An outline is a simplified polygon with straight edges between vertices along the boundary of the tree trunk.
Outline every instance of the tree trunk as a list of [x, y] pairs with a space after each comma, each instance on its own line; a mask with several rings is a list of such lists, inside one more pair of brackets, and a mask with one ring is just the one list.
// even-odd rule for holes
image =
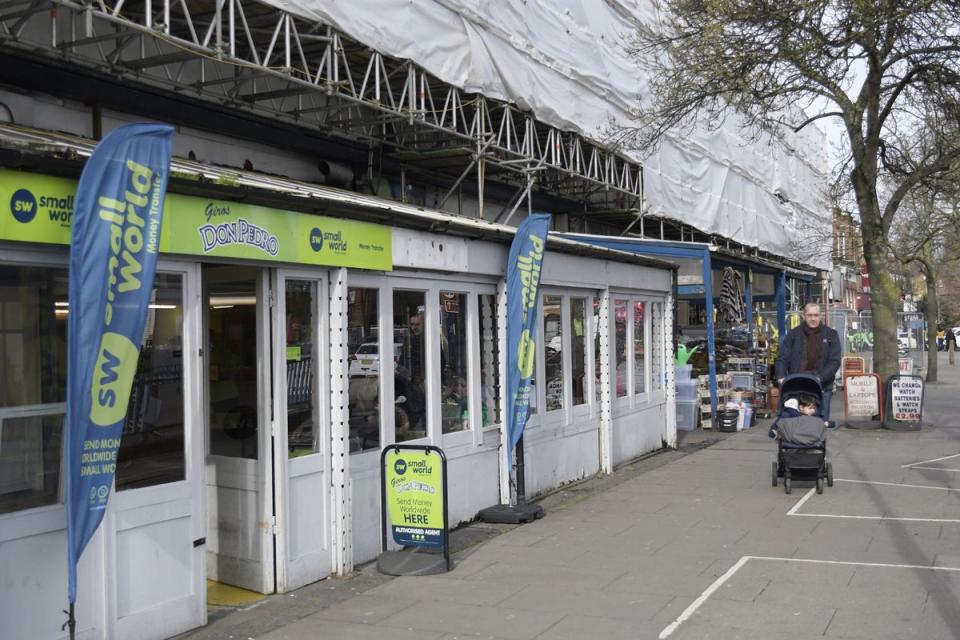
[[885, 381], [889, 376], [898, 373], [897, 312], [900, 298], [898, 289], [893, 277], [891, 265], [892, 255], [889, 247], [876, 189], [876, 165], [877, 151], [875, 147], [858, 148], [854, 144], [853, 151], [855, 165], [850, 175], [861, 219], [861, 230], [864, 258], [869, 268], [871, 291], [871, 304], [874, 339], [873, 369]]
[[897, 313], [900, 297], [898, 288], [892, 275], [893, 271], [886, 238], [879, 223], [870, 223], [861, 213], [864, 257], [869, 271], [874, 340], [873, 369], [884, 381], [891, 375], [898, 373]]
[[926, 313], [928, 350], [927, 357], [927, 382], [937, 382], [938, 376], [938, 362], [937, 337], [939, 314], [939, 301], [936, 288], [937, 278], [937, 272], [928, 242], [923, 249], [924, 259], [923, 263], [926, 280]]

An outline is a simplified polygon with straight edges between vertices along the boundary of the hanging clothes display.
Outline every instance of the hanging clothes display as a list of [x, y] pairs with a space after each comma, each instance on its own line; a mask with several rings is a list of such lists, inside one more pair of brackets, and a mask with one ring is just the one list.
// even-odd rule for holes
[[724, 268], [723, 272], [718, 309], [720, 319], [733, 324], [740, 324], [744, 322], [744, 304], [742, 290], [742, 274], [730, 266]]

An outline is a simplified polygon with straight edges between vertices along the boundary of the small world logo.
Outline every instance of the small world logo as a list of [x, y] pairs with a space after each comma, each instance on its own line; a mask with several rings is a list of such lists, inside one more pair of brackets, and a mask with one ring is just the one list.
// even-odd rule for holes
[[25, 224], [31, 222], [37, 214], [37, 203], [33, 193], [26, 189], [19, 189], [12, 195], [10, 203], [10, 209], [15, 219], [20, 222]]
[[324, 240], [323, 232], [319, 228], [315, 227], [311, 231], [309, 240], [311, 248], [316, 252], [322, 251]]
[[398, 459], [394, 464], [394, 470], [397, 475], [404, 475], [407, 469], [407, 465], [404, 459]]

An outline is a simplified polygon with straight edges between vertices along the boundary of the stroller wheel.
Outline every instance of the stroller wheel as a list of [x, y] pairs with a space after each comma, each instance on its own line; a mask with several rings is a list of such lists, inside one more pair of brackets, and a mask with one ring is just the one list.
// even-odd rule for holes
[[778, 484], [778, 476], [779, 478], [778, 469], [778, 464], [775, 460], [772, 464], [772, 486], [777, 488]]
[[791, 494], [792, 489], [791, 482], [791, 478], [789, 477], [785, 477], [784, 480], [784, 488], [785, 494]]
[[826, 462], [826, 466], [827, 486], [830, 487], [834, 487], [834, 477], [833, 473], [832, 462]]
[[819, 477], [816, 480], [816, 493], [819, 494], [823, 494], [824, 482], [823, 478]]

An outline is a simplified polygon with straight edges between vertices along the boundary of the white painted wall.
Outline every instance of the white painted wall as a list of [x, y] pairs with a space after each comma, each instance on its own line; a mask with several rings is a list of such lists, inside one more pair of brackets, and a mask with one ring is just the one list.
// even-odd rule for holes
[[[0, 637], [15, 639], [58, 639], [68, 637], [60, 628], [67, 618], [61, 611], [67, 608], [67, 552], [65, 506], [58, 505], [39, 509], [25, 518], [22, 512], [0, 516], [0, 633]], [[105, 621], [103, 568], [104, 563], [103, 544], [105, 528], [101, 527], [91, 540], [80, 561], [76, 612], [78, 640], [89, 640], [102, 637]]]

